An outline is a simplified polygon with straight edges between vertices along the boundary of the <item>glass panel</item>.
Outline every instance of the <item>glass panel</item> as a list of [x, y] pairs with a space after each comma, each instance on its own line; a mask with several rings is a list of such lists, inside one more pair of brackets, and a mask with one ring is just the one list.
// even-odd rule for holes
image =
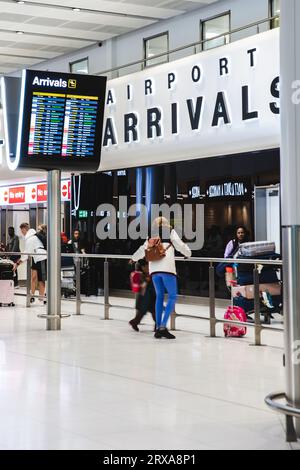
[[[280, 0], [271, 0], [271, 16], [273, 17], [279, 15], [280, 15]], [[280, 25], [280, 18], [278, 18], [271, 21], [271, 28], [273, 29], [279, 27]]]
[[77, 62], [70, 63], [70, 72], [72, 73], [83, 74], [87, 74], [89, 73], [88, 66], [88, 59], [83, 59], [85, 60], [75, 61]]
[[203, 40], [210, 40], [203, 44], [203, 50], [206, 50], [221, 46], [230, 42], [230, 35], [223, 36], [218, 38], [214, 39], [215, 37], [230, 31], [230, 15], [226, 14], [204, 22], [202, 24], [202, 36]]
[[147, 67], [163, 63], [168, 62], [168, 55], [155, 59], [150, 58], [159, 54], [166, 53], [168, 52], [168, 34], [164, 34], [159, 36], [145, 40], [145, 59], [152, 59], [146, 61], [146, 67]]

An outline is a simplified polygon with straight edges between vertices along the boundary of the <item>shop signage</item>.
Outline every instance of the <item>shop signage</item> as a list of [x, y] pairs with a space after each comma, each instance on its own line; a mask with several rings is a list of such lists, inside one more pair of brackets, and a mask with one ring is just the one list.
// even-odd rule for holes
[[[0, 206], [5, 206], [23, 204], [32, 204], [47, 203], [47, 196], [48, 192], [47, 187], [47, 183], [31, 183], [20, 186], [21, 185], [8, 187], [0, 187]], [[63, 202], [71, 201], [71, 184], [70, 180], [63, 180], [61, 183], [61, 197]]]
[[8, 190], [9, 194], [9, 203], [10, 205], [19, 204], [24, 204], [26, 199], [25, 196], [25, 186], [18, 186], [20, 187], [11, 188]]
[[210, 184], [206, 191], [206, 195], [209, 199], [226, 198], [239, 198], [237, 199], [252, 198], [252, 191], [251, 186], [249, 182], [237, 181], [228, 181], [215, 184]]
[[45, 202], [47, 201], [48, 189], [48, 185], [45, 183], [37, 186], [37, 202]]
[[100, 169], [106, 171], [128, 167], [158, 164], [279, 147], [280, 137], [279, 40], [279, 30], [277, 29], [234, 42], [229, 45], [221, 47], [109, 81], [108, 86], [104, 124], [103, 152]]

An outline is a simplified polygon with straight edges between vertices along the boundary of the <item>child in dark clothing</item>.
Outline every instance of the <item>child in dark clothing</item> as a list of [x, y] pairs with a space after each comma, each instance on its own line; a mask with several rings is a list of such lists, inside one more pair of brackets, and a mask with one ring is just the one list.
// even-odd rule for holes
[[153, 283], [151, 277], [149, 273], [148, 264], [145, 260], [140, 260], [136, 265], [135, 270], [140, 273], [140, 289], [136, 296], [136, 316], [129, 323], [135, 331], [139, 331], [138, 325], [139, 325], [145, 315], [150, 312], [155, 323], [156, 322], [155, 311], [156, 295]]

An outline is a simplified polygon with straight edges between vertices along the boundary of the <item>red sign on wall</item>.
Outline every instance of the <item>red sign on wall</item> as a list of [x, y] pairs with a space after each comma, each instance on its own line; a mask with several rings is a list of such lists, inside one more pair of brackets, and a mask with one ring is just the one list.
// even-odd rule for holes
[[48, 194], [47, 188], [47, 184], [45, 183], [46, 184], [41, 184], [37, 185], [37, 202], [47, 202], [47, 192]]
[[19, 186], [21, 187], [11, 188], [9, 190], [9, 204], [20, 204], [25, 203], [25, 186]]
[[71, 186], [70, 181], [64, 181], [66, 182], [62, 182], [61, 191], [61, 195], [63, 200], [70, 200], [71, 198]]

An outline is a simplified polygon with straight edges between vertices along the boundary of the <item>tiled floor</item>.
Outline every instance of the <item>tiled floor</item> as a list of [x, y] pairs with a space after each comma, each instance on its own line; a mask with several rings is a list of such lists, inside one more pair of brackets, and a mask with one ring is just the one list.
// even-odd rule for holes
[[[103, 321], [103, 306], [83, 305], [82, 310], [85, 315], [64, 320], [61, 332], [45, 332], [45, 321], [36, 318], [42, 307], [23, 308], [24, 299], [18, 297], [17, 308], [0, 308], [1, 322], [0, 365], [0, 449], [283, 449], [292, 449], [285, 441], [283, 422], [280, 417], [268, 410], [264, 404], [264, 398], [270, 391], [284, 390], [284, 371], [282, 365], [282, 335], [266, 332], [263, 339], [271, 346], [259, 348], [249, 346], [253, 332], [241, 340], [212, 339], [207, 336], [208, 326], [204, 321], [178, 319], [178, 327], [187, 331], [177, 331], [177, 341], [154, 340], [150, 318], [146, 320], [139, 333], [132, 332], [127, 323], [133, 311], [121, 307], [111, 309], [112, 321]], [[207, 308], [179, 305], [178, 311], [192, 314], [207, 313]], [[132, 300], [111, 299], [119, 304], [131, 306]], [[64, 312], [72, 312], [75, 305], [64, 302]]]

